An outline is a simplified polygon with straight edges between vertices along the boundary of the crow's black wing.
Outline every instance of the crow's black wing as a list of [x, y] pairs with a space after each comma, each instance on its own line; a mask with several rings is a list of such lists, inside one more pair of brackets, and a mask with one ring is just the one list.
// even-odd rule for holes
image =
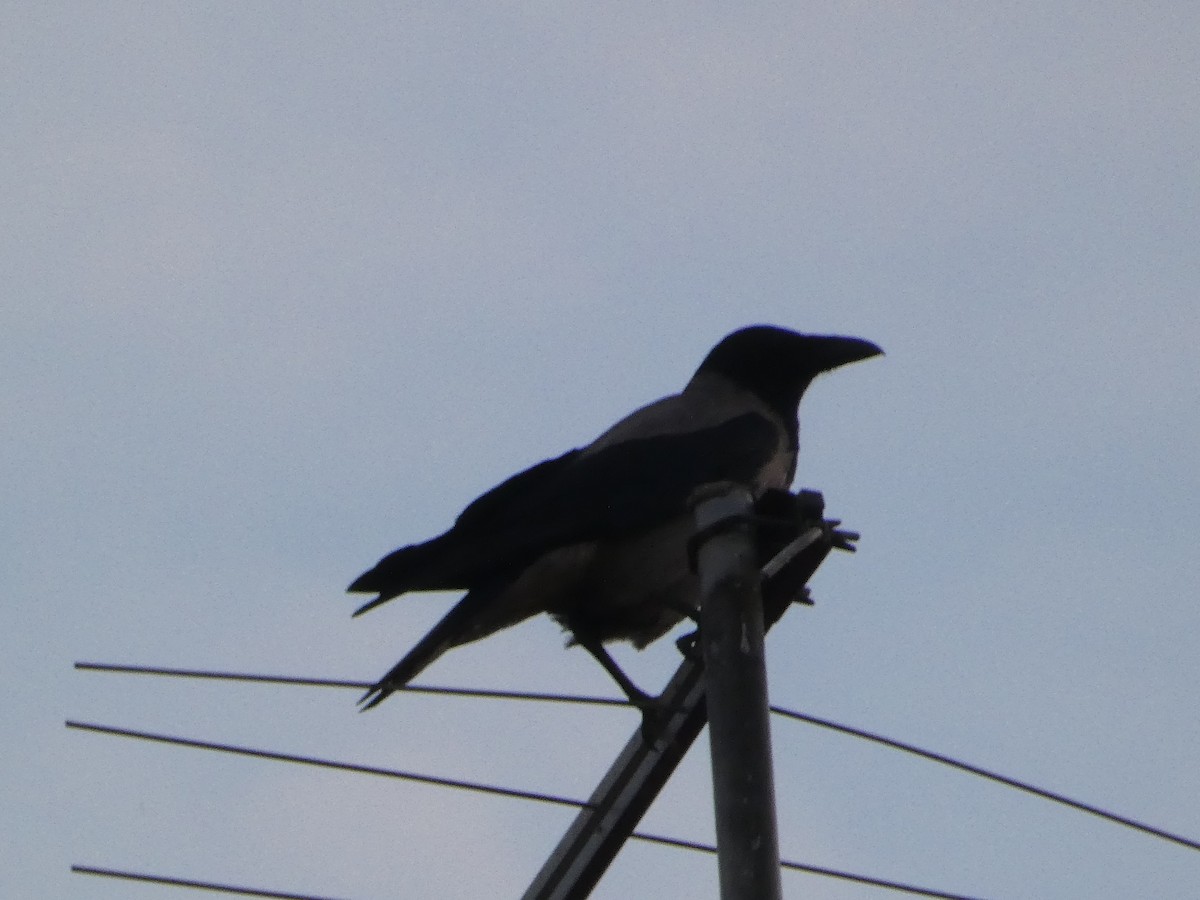
[[695, 431], [628, 440], [593, 452], [575, 450], [519, 473], [468, 505], [450, 530], [431, 541], [396, 550], [350, 586], [352, 592], [379, 592], [379, 597], [362, 607], [356, 615], [408, 590], [465, 589], [512, 578], [546, 552], [567, 545], [631, 534], [685, 512], [692, 492], [700, 485], [723, 480], [749, 484], [780, 448], [780, 434], [767, 418], [757, 413], [747, 413], [720, 424]]
[[580, 455], [581, 451], [577, 449], [569, 451], [561, 456], [541, 462], [509, 478], [468, 505], [456, 519], [453, 531], [464, 535], [473, 532], [486, 532], [492, 523], [503, 517], [506, 511], [532, 494], [536, 494], [559, 475]]
[[350, 593], [379, 593], [378, 597], [356, 610], [355, 617], [406, 591], [468, 589], [471, 585], [471, 577], [477, 566], [453, 551], [468, 544], [473, 534], [483, 546], [496, 530], [495, 522], [520, 498], [538, 490], [539, 483], [551, 478], [579, 454], [580, 450], [571, 450], [559, 457], [541, 462], [511, 477], [469, 504], [449, 531], [428, 541], [400, 548], [384, 557], [371, 569], [359, 576], [347, 589]]
[[363, 697], [364, 709], [375, 706], [453, 646], [468, 640], [487, 610], [526, 567], [547, 552], [571, 544], [627, 536], [685, 513], [690, 495], [701, 485], [719, 480], [750, 484], [780, 448], [780, 433], [761, 415], [747, 414], [713, 427], [686, 433], [634, 439], [593, 452], [574, 451], [521, 472], [470, 504], [449, 531], [432, 541], [396, 551], [352, 585], [352, 589], [380, 591], [380, 596], [358, 611], [362, 612], [406, 590], [432, 583], [471, 589], [441, 621]]
[[780, 432], [762, 415], [748, 412], [720, 424], [695, 431], [628, 440], [594, 452], [582, 452], [496, 509], [487, 524], [491, 537], [506, 546], [537, 551], [583, 540], [597, 540], [630, 534], [685, 512], [689, 498], [698, 486], [722, 480], [750, 484], [779, 449]]

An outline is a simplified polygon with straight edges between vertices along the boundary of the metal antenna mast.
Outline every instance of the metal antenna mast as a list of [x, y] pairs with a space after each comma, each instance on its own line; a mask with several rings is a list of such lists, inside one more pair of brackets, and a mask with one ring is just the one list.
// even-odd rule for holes
[[[660, 697], [667, 712], [658, 722], [654, 742], [646, 741], [640, 729], [635, 732], [523, 895], [523, 900], [582, 900], [589, 895], [709, 719], [704, 666], [697, 658], [685, 658]], [[748, 596], [757, 601], [761, 585], [761, 623], [764, 631], [773, 625], [793, 602], [809, 603], [805, 585], [832, 548], [851, 551], [858, 534], [836, 530], [840, 522], [824, 520], [822, 495], [807, 490], [795, 496], [781, 491], [760, 499], [752, 515], [749, 503], [734, 499], [731, 506], [698, 496], [697, 516], [701, 525], [693, 544], [703, 583], [725, 580], [706, 573], [712, 553], [719, 559], [725, 551], [712, 543], [727, 534], [737, 541], [751, 541], [750, 559], [770, 557], [761, 570], [761, 580]], [[775, 894], [725, 894], [721, 897], [779, 897], [778, 888]], [[748, 530], [751, 521], [760, 526], [752, 542]], [[774, 849], [775, 880], [778, 885], [778, 849]], [[709, 624], [706, 611], [701, 631], [717, 629]], [[719, 861], [724, 891], [726, 861]], [[736, 799], [739, 789], [735, 783], [728, 795]], [[717, 797], [717, 819], [721, 818], [722, 801]], [[719, 853], [722, 828], [718, 821]], [[719, 754], [714, 745], [714, 769]], [[717, 776], [714, 771], [714, 791], [718, 791]], [[757, 642], [761, 659], [761, 632]]]
[[720, 485], [696, 499], [695, 512], [698, 535], [707, 537], [699, 544], [697, 556], [701, 598], [700, 641], [704, 659], [721, 900], [782, 900], [770, 735], [764, 639], [765, 629], [755, 548], [750, 522], [753, 500], [745, 487]]

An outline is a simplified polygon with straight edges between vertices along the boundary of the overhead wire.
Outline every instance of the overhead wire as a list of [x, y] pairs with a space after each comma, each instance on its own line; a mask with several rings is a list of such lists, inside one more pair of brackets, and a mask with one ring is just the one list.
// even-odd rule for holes
[[[91, 723], [67, 720], [65, 726], [77, 730], [262, 759], [392, 778], [443, 787], [449, 787], [493, 795], [567, 806], [578, 809], [594, 808], [589, 802], [560, 795], [509, 788], [477, 782], [280, 752]], [[920, 896], [953, 900], [976, 900], [973, 896], [939, 891], [892, 880], [873, 877], [781, 859], [781, 866], [790, 870], [829, 877]], [[712, 854], [718, 849], [713, 845], [634, 830], [630, 838], [646, 842]], [[268, 893], [254, 896], [293, 897], [300, 895], [277, 895]], [[91, 875], [90, 867], [73, 867], [73, 871], [87, 868]]]
[[881, 735], [782, 707], [771, 706], [772, 712], [783, 717], [811, 724], [898, 750], [995, 782], [1100, 818], [1114, 823], [1200, 852], [1200, 842], [1186, 837], [1034, 785], [1030, 783], [964, 762], [955, 758]]
[[248, 897], [267, 898], [274, 900], [336, 900], [333, 898], [288, 892], [283, 892], [166, 876], [80, 865], [73, 865], [70, 870], [75, 873], [131, 881], [202, 890]]
[[400, 779], [443, 787], [462, 789], [514, 798], [568, 806], [574, 808], [587, 808], [589, 803], [547, 793], [501, 787], [482, 783], [399, 770], [239, 746], [235, 745], [160, 734], [138, 730], [67, 720], [66, 727], [79, 730], [207, 750], [263, 759]]
[[[994, 771], [913, 744], [809, 714], [774, 705], [770, 708], [774, 714], [891, 748], [974, 775], [1122, 826], [1200, 852], [1200, 842], [1187, 837]], [[190, 669], [77, 662], [75, 669], [101, 672], [338, 688], [367, 689], [374, 683], [346, 680], [223, 672]], [[411, 693], [456, 696], [469, 698], [498, 699], [595, 705], [630, 706], [626, 699], [557, 693], [499, 690], [417, 685], [407, 685], [399, 690]]]
[[[374, 686], [375, 682], [338, 679], [272, 675], [161, 667], [83, 662], [76, 662], [73, 667], [78, 670], [125, 674], [151, 675], [206, 680], [217, 680], [272, 684], [365, 690]], [[395, 689], [399, 692], [423, 694], [456, 696], [472, 698], [569, 703], [589, 705], [630, 706], [628, 699], [611, 697], [540, 692], [414, 685], [410, 684]]]
[[[848, 881], [869, 886], [877, 887], [924, 897], [939, 898], [943, 900], [980, 900], [977, 896], [943, 892], [897, 881], [873, 877], [781, 859], [780, 866], [784, 869]], [[666, 837], [636, 831], [630, 836], [640, 840], [677, 848], [698, 851], [714, 855], [718, 853], [716, 845], [706, 843]]]
[[[307, 894], [288, 893], [187, 879], [79, 865], [72, 865], [71, 872], [172, 886], [198, 889], [243, 896], [289, 900], [335, 900], [330, 898]], [[859, 875], [842, 871], [781, 860], [781, 868], [805, 873], [850, 881], [864, 885], [899, 891], [913, 895], [948, 900], [978, 900], [971, 896], [937, 891], [899, 882]], [[643, 841], [673, 848], [715, 854], [718, 848], [710, 844], [637, 832], [634, 837]]]

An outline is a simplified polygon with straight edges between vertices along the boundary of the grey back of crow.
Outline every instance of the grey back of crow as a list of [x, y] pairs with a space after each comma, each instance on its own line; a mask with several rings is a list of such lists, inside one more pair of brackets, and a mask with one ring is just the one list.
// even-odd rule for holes
[[368, 709], [408, 682], [446, 650], [493, 633], [544, 611], [552, 615], [569, 633], [613, 671], [601, 644], [625, 638], [640, 648], [669, 631], [697, 601], [697, 582], [688, 565], [686, 547], [691, 528], [688, 500], [699, 486], [717, 481], [743, 484], [757, 497], [770, 488], [787, 488], [794, 476], [798, 443], [797, 409], [804, 390], [818, 373], [883, 352], [875, 344], [855, 338], [805, 335], [771, 326], [753, 326], [731, 333], [713, 348], [681, 392], [647, 405], [618, 422], [589, 445], [545, 461], [511, 477], [467, 506], [445, 534], [392, 552], [351, 584], [348, 591], [378, 594], [354, 615], [411, 591], [466, 590], [459, 602], [365, 697]]

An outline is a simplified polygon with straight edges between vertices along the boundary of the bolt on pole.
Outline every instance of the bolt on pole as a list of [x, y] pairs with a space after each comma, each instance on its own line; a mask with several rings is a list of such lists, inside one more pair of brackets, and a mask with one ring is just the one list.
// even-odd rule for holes
[[721, 900], [782, 900], [782, 891], [775, 807], [765, 659], [763, 608], [751, 522], [753, 499], [743, 487], [722, 483], [698, 492], [693, 502], [698, 538], [697, 560], [701, 594], [700, 639], [705, 669]]

